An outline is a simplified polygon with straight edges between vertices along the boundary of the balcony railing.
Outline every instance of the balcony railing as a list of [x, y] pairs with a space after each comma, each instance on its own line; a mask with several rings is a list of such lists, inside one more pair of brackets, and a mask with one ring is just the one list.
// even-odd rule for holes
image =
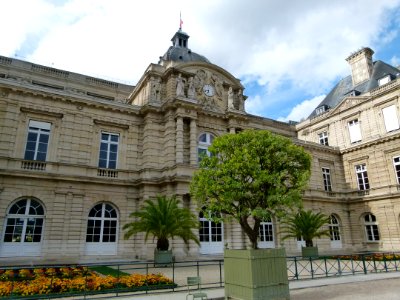
[[21, 169], [29, 170], [33, 170], [44, 171], [46, 170], [46, 162], [40, 161], [22, 161], [21, 164]]
[[110, 169], [98, 169], [97, 172], [97, 176], [104, 177], [114, 178], [118, 178], [118, 171]]

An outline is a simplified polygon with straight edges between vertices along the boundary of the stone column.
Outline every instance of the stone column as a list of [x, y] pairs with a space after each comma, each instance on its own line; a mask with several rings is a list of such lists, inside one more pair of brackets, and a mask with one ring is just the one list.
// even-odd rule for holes
[[234, 127], [230, 127], [232, 128], [229, 128], [229, 133], [234, 134], [236, 133], [236, 131]]
[[176, 120], [176, 163], [183, 163], [183, 118], [179, 116], [178, 116]]
[[195, 119], [191, 119], [190, 124], [190, 165], [197, 165], [197, 126], [196, 121]]

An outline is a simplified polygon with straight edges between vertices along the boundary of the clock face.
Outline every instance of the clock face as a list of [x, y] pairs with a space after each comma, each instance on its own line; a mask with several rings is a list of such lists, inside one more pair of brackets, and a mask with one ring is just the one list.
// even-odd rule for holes
[[214, 95], [215, 91], [213, 86], [209, 84], [207, 84], [203, 86], [203, 91], [206, 96], [211, 97]]

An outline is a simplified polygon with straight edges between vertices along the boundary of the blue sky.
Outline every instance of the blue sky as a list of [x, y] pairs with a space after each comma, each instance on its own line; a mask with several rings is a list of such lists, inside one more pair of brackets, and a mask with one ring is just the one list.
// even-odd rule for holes
[[207, 57], [211, 62], [224, 68], [242, 81], [247, 97], [246, 110], [253, 114], [284, 121], [293, 120], [297, 121], [308, 116], [338, 80], [350, 74], [350, 69], [345, 59], [352, 53], [366, 46], [375, 50], [374, 60], [382, 60], [396, 66], [400, 65], [400, 0], [306, 0], [302, 1], [294, 0], [279, 1], [273, 0], [148, 0], [144, 1], [112, 0], [2, 0], [2, 6], [0, 54], [58, 68], [135, 85], [150, 63], [156, 63], [172, 43], [170, 39], [179, 27], [179, 13], [182, 12], [183, 30], [190, 35], [189, 46], [192, 50]]

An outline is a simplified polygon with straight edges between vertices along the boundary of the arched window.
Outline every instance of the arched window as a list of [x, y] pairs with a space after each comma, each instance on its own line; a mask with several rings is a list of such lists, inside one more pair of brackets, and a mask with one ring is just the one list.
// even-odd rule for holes
[[44, 210], [42, 205], [36, 200], [27, 198], [18, 201], [10, 207], [6, 219], [6, 227], [3, 241], [6, 243], [40, 243], [42, 239], [42, 235], [44, 222]]
[[330, 222], [329, 223], [329, 228], [331, 244], [331, 248], [342, 248], [342, 244], [340, 230], [340, 223], [339, 219], [336, 215], [332, 214], [331, 214], [329, 218]]
[[111, 243], [116, 242], [117, 232], [117, 225], [118, 219], [116, 210], [109, 204], [105, 203], [101, 203], [94, 206], [89, 213], [87, 227], [86, 242], [101, 243]]
[[339, 222], [336, 216], [332, 214], [331, 216], [330, 214], [330, 221], [329, 225], [330, 237], [331, 241], [339, 241], [341, 240], [339, 226]]
[[200, 253], [205, 254], [223, 253], [223, 223], [221, 222], [217, 223], [206, 218], [202, 210], [199, 214], [199, 220], [200, 224], [199, 231], [200, 249]]
[[376, 218], [373, 214], [369, 213], [364, 216], [364, 223], [367, 241], [373, 242], [375, 241], [379, 241], [380, 239], [377, 221], [376, 222]]
[[271, 248], [275, 247], [274, 239], [274, 235], [273, 224], [271, 220], [272, 219], [267, 219], [260, 223], [259, 231], [259, 235], [260, 239], [259, 246], [261, 248]]
[[214, 137], [212, 134], [208, 133], [204, 133], [200, 135], [198, 142], [198, 162], [200, 162], [203, 155], [209, 156], [211, 155], [208, 149], [212, 142], [214, 138]]

